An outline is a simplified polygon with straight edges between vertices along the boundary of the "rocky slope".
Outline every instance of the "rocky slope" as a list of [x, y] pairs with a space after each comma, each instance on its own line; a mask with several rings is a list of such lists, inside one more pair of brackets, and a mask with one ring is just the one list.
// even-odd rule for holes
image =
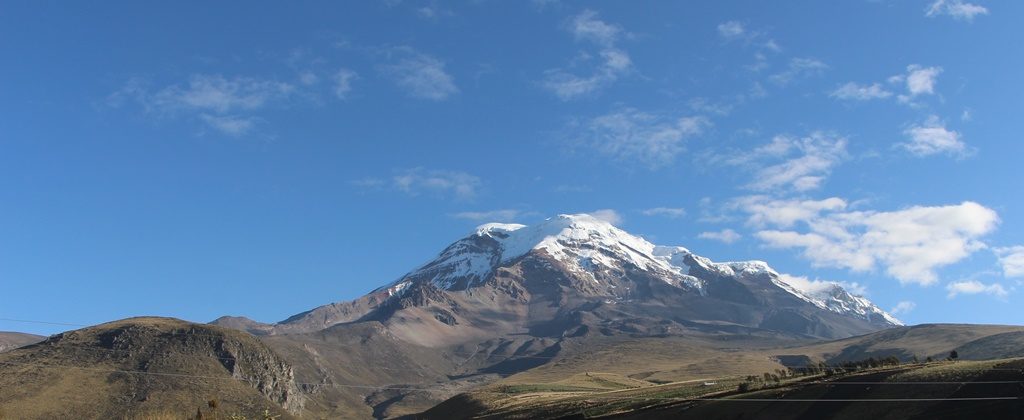
[[252, 417], [267, 410], [286, 419], [303, 408], [305, 398], [295, 383], [292, 368], [265, 345], [250, 335], [214, 326], [195, 324], [167, 318], [133, 318], [55, 335], [39, 343], [0, 354], [0, 405], [11, 418], [139, 418], [167, 414], [177, 417], [195, 414], [197, 409], [210, 410], [209, 400], [217, 400], [221, 414], [239, 413]]

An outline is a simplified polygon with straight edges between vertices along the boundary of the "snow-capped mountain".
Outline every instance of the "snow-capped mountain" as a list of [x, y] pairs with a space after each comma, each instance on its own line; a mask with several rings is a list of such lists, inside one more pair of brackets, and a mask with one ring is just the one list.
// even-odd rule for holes
[[731, 278], [766, 277], [775, 285], [790, 294], [819, 308], [843, 315], [870, 320], [880, 319], [892, 325], [903, 325], [898, 320], [863, 297], [852, 294], [836, 283], [830, 283], [827, 288], [800, 289], [798, 284], [790, 284], [764, 261], [753, 261], [717, 263], [679, 246], [657, 246], [640, 237], [632, 235], [606, 222], [586, 214], [562, 214], [533, 226], [493, 223], [482, 225], [467, 237], [452, 244], [435, 259], [382, 289], [390, 295], [399, 294], [413, 283], [426, 281], [443, 290], [457, 290], [472, 287], [485, 281], [501, 267], [531, 252], [543, 253], [561, 264], [570, 272], [598, 283], [610, 273], [621, 273], [627, 268], [649, 272], [668, 284], [707, 295], [707, 279], [691, 275], [691, 271]]
[[544, 340], [591, 335], [611, 336], [675, 335], [690, 332], [746, 333], [768, 331], [812, 337], [837, 338], [875, 331], [902, 324], [863, 297], [854, 295], [838, 284], [816, 282], [812, 289], [758, 261], [716, 263], [683, 247], [657, 245], [589, 215], [560, 215], [530, 226], [515, 224], [485, 224], [445, 248], [437, 257], [396, 280], [356, 300], [325, 305], [272, 325], [227, 318], [221, 322], [262, 334], [313, 332], [339, 324], [380, 323], [397, 338], [427, 346], [443, 346], [506, 337], [533, 337]]

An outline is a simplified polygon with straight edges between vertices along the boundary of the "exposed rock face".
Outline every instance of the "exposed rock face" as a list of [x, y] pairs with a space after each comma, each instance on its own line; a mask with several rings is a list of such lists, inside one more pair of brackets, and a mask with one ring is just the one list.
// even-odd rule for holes
[[[0, 358], [0, 371], [6, 380], [18, 381], [21, 375], [36, 377], [22, 382], [38, 385], [36, 392], [0, 393], [0, 403], [11, 406], [40, 404], [44, 409], [47, 403], [33, 399], [47, 397], [49, 387], [68, 382], [81, 383], [84, 388], [73, 390], [96, 400], [87, 408], [95, 411], [85, 417], [94, 416], [116, 418], [163, 400], [186, 402], [192, 407], [205, 407], [208, 399], [222, 399], [226, 405], [242, 410], [260, 411], [259, 406], [275, 411], [282, 406], [287, 412], [298, 413], [307, 400], [296, 385], [292, 368], [264, 344], [251, 335], [213, 326], [197, 324], [166, 318], [133, 318], [55, 335], [38, 344], [5, 353]], [[91, 379], [108, 375], [104, 391], [87, 386]], [[168, 407], [179, 411], [185, 407]], [[62, 405], [59, 409], [74, 409]]]

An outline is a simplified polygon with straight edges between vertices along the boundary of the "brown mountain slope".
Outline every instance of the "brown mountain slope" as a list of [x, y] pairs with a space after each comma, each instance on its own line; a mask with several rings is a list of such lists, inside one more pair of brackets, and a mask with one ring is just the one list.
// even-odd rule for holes
[[805, 364], [798, 359], [786, 360], [789, 355], [805, 356], [815, 360], [833, 363], [866, 359], [870, 357], [882, 357], [895, 356], [905, 361], [909, 361], [915, 356], [922, 360], [928, 357], [939, 359], [945, 358], [951, 350], [957, 350], [961, 359], [974, 360], [983, 360], [1024, 356], [1024, 327], [1018, 326], [959, 324], [922, 324], [908, 327], [899, 327], [855, 337], [780, 350], [779, 356], [784, 363], [796, 367], [801, 367]]
[[249, 334], [217, 327], [190, 323], [170, 318], [133, 318], [55, 335], [40, 343], [0, 354], [0, 406], [7, 417], [21, 419], [80, 418], [145, 418], [159, 414], [169, 414], [175, 417], [195, 414], [200, 407], [207, 412], [209, 400], [218, 400], [218, 411], [225, 414], [238, 413], [253, 418], [266, 410], [283, 419], [292, 417], [289, 411], [300, 411], [304, 401], [295, 384], [291, 368], [271, 350]]
[[0, 353], [39, 342], [45, 339], [46, 337], [31, 334], [15, 332], [0, 332]]

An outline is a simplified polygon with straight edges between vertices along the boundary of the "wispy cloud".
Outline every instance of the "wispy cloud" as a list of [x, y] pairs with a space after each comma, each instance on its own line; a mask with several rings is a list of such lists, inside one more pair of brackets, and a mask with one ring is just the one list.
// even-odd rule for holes
[[855, 100], [864, 101], [874, 99], [886, 99], [894, 94], [887, 90], [877, 82], [870, 85], [862, 85], [850, 82], [840, 86], [830, 93], [830, 96], [842, 100]]
[[984, 294], [991, 295], [998, 298], [1005, 298], [1008, 294], [1007, 290], [999, 283], [986, 284], [976, 280], [966, 280], [947, 284], [946, 289], [948, 292], [947, 297], [951, 299], [959, 295], [973, 295]]
[[725, 39], [730, 40], [741, 38], [746, 34], [746, 30], [743, 24], [740, 22], [734, 20], [721, 23], [717, 27], [718, 32], [721, 37]]
[[755, 236], [767, 246], [775, 248], [796, 248], [816, 266], [829, 266], [861, 271], [873, 270], [878, 264], [884, 266], [888, 274], [903, 283], [933, 284], [937, 279], [935, 269], [960, 261], [976, 251], [986, 247], [979, 239], [994, 230], [1000, 220], [995, 211], [973, 202], [964, 202], [958, 205], [936, 206], [915, 206], [906, 209], [886, 212], [874, 211], [845, 211], [845, 201], [837, 198], [797, 203], [763, 198], [740, 201], [740, 208], [749, 213], [752, 225], [776, 225], [781, 229], [764, 229], [757, 231]]
[[577, 41], [585, 41], [594, 43], [599, 47], [597, 62], [590, 74], [581, 76], [576, 73], [560, 68], [547, 70], [541, 85], [564, 101], [580, 98], [594, 93], [610, 85], [632, 70], [633, 64], [628, 53], [615, 45], [626, 32], [619, 26], [607, 23], [599, 19], [597, 13], [591, 10], [585, 10], [570, 20], [567, 29]]
[[759, 64], [754, 65], [754, 70], [759, 70], [764, 68], [768, 64], [764, 61], [768, 58], [764, 53], [780, 52], [781, 48], [775, 40], [767, 36], [763, 31], [753, 30], [747, 27], [744, 23], [734, 20], [730, 20], [717, 25], [716, 29], [720, 38], [727, 42], [739, 41], [746, 46], [754, 46], [757, 50], [755, 57]]
[[716, 158], [728, 164], [755, 168], [754, 180], [745, 187], [759, 191], [786, 190], [807, 191], [819, 188], [831, 173], [832, 169], [847, 157], [846, 146], [848, 142], [845, 138], [822, 132], [814, 132], [807, 136], [800, 138], [783, 135], [775, 136], [771, 142], [747, 152], [735, 152]]
[[363, 188], [376, 189], [393, 189], [414, 196], [424, 194], [433, 194], [445, 196], [449, 195], [459, 199], [470, 199], [476, 196], [482, 184], [481, 179], [474, 175], [458, 171], [428, 169], [422, 168], [412, 168], [399, 171], [390, 178], [368, 177], [351, 181], [352, 185]]
[[742, 235], [731, 229], [724, 229], [720, 231], [715, 231], [703, 232], [698, 235], [698, 238], [717, 241], [729, 244], [733, 243], [742, 238]]
[[166, 110], [197, 110], [223, 113], [241, 110], [254, 110], [264, 107], [268, 102], [286, 98], [295, 91], [294, 86], [288, 83], [244, 77], [226, 78], [220, 75], [200, 75], [193, 75], [185, 85], [174, 85], [161, 89], [148, 99], [150, 106]]
[[904, 93], [898, 93], [886, 88], [882, 83], [861, 84], [854, 82], [848, 82], [839, 86], [829, 94], [830, 97], [841, 100], [853, 100], [862, 101], [887, 99], [894, 97], [901, 103], [913, 106], [921, 106], [915, 100], [921, 97], [935, 94], [939, 75], [943, 72], [942, 68], [937, 66], [927, 67], [916, 64], [906, 66], [906, 72], [889, 77], [886, 81], [890, 84], [892, 89], [897, 90], [903, 89]]
[[195, 74], [190, 76], [187, 82], [169, 85], [158, 89], [151, 89], [142, 79], [131, 79], [119, 90], [108, 96], [107, 104], [115, 107], [123, 105], [127, 101], [134, 101], [146, 111], [161, 116], [186, 116], [197, 119], [212, 128], [230, 136], [242, 136], [253, 131], [257, 118], [252, 114], [274, 103], [283, 103], [296, 95], [297, 90], [294, 84], [284, 82], [247, 77], [226, 77], [215, 74]]
[[250, 117], [226, 116], [206, 114], [201, 114], [199, 117], [211, 127], [225, 134], [235, 137], [240, 137], [252, 131], [255, 126], [255, 119]]
[[796, 80], [809, 77], [822, 75], [821, 74], [830, 67], [823, 62], [814, 58], [806, 57], [801, 58], [792, 58], [788, 64], [787, 68], [783, 71], [770, 76], [769, 80], [779, 85], [786, 85]]
[[908, 141], [899, 145], [916, 156], [927, 156], [942, 153], [958, 156], [964, 156], [967, 152], [967, 148], [959, 132], [947, 129], [944, 123], [938, 117], [933, 115], [920, 124], [914, 124], [903, 131]]
[[618, 212], [612, 209], [601, 209], [587, 213], [595, 218], [617, 226], [622, 224], [624, 221], [624, 217]]
[[514, 209], [498, 209], [500, 210], [478, 211], [470, 211], [457, 213], [452, 215], [453, 217], [478, 222], [509, 222], [517, 220], [525, 214], [522, 211]]
[[352, 90], [352, 82], [358, 79], [358, 74], [353, 70], [345, 68], [341, 68], [335, 73], [333, 78], [334, 84], [334, 95], [340, 99], [345, 99]]
[[412, 194], [417, 194], [423, 191], [429, 191], [454, 194], [457, 198], [468, 199], [476, 195], [481, 184], [480, 178], [464, 172], [436, 170], [427, 170], [420, 168], [413, 168], [393, 177], [393, 183], [400, 190]]
[[769, 226], [774, 226], [782, 228], [789, 228], [800, 222], [810, 222], [818, 219], [823, 212], [831, 212], [845, 210], [847, 206], [847, 202], [841, 198], [835, 197], [819, 200], [778, 199], [763, 195], [757, 195], [738, 198], [734, 200], [730, 207], [738, 208], [749, 215], [746, 223], [750, 226], [757, 228], [763, 228]]
[[1011, 247], [998, 247], [993, 249], [997, 257], [1003, 273], [1006, 278], [1017, 278], [1024, 277], [1024, 246], [1013, 246]]
[[598, 13], [592, 10], [584, 10], [569, 21], [568, 29], [572, 34], [576, 40], [582, 40], [594, 42], [601, 45], [610, 46], [617, 42], [624, 31], [619, 25], [610, 24], [598, 18]]
[[646, 209], [641, 211], [642, 214], [646, 216], [662, 216], [667, 217], [673, 219], [684, 217], [687, 213], [684, 208], [658, 207]]
[[637, 162], [655, 169], [670, 164], [684, 149], [685, 140], [703, 133], [711, 124], [707, 118], [699, 116], [679, 116], [673, 117], [648, 113], [628, 108], [574, 124], [571, 128], [571, 137], [578, 148], [621, 161]]
[[942, 15], [950, 16], [957, 20], [963, 20], [971, 23], [975, 17], [981, 15], [987, 15], [990, 11], [983, 6], [959, 0], [934, 0], [925, 10], [926, 17], [934, 17]]
[[442, 101], [460, 92], [455, 83], [454, 77], [446, 71], [446, 66], [444, 62], [432, 56], [419, 52], [407, 47], [392, 49], [392, 53], [398, 56], [394, 63], [384, 65], [380, 67], [383, 74], [390, 79], [407, 94], [412, 97], [436, 101]]
[[890, 309], [889, 313], [893, 315], [908, 314], [914, 310], [917, 306], [915, 302], [911, 301], [899, 301], [894, 307]]

